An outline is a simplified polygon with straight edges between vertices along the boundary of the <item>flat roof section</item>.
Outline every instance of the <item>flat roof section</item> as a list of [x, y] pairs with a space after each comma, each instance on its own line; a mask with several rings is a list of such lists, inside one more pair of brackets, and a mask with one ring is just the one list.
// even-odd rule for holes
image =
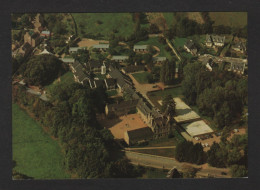
[[184, 102], [179, 98], [177, 97], [178, 98], [173, 98], [176, 103], [176, 115], [178, 115], [173, 118], [175, 119], [177, 123], [183, 123], [192, 121], [200, 118], [200, 116], [195, 112]]
[[193, 137], [205, 134], [211, 133], [214, 131], [202, 120], [198, 121], [197, 121], [190, 123], [183, 124], [182, 126], [191, 137]]

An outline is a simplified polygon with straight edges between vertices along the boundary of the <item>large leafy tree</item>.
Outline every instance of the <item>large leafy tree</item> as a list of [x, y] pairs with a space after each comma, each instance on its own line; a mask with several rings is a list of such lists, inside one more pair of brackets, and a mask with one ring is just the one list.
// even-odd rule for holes
[[27, 82], [31, 85], [39, 85], [44, 86], [50, 84], [55, 79], [61, 75], [65, 70], [63, 63], [56, 57], [52, 55], [36, 55], [38, 56], [34, 56], [26, 63], [25, 67], [26, 67], [24, 72], [23, 75], [26, 81]]

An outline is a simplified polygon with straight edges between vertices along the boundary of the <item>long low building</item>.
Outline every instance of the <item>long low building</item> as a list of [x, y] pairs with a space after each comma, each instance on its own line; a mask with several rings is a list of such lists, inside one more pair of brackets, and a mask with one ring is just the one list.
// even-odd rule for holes
[[196, 121], [189, 123], [183, 124], [182, 126], [191, 137], [193, 137], [209, 134], [215, 132], [202, 120], [198, 121]]
[[200, 116], [195, 112], [184, 102], [179, 98], [177, 97], [178, 98], [173, 98], [176, 104], [176, 116], [174, 117], [175, 121], [179, 124], [191, 122], [200, 119]]

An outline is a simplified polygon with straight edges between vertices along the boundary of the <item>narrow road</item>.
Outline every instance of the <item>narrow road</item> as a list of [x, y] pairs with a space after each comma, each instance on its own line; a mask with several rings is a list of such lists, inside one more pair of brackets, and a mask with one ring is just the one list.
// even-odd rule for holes
[[163, 169], [167, 169], [169, 170], [175, 167], [180, 171], [182, 171], [183, 164], [184, 165], [188, 165], [195, 168], [200, 169], [197, 173], [198, 178], [199, 177], [206, 177], [209, 175], [215, 177], [223, 178], [227, 178], [231, 177], [228, 175], [222, 175], [221, 172], [223, 172], [228, 173], [229, 169], [225, 168], [216, 168], [208, 166], [201, 166], [193, 164], [181, 162], [179, 162], [173, 158], [171, 158], [159, 156], [147, 154], [139, 153], [125, 150], [125, 153], [127, 157], [131, 162], [131, 163], [136, 165], [140, 165]]
[[166, 146], [162, 147], [149, 147], [135, 148], [126, 148], [124, 149], [130, 151], [133, 150], [139, 150], [154, 149], [167, 149], [176, 148], [176, 146]]
[[170, 41], [166, 38], [165, 38], [168, 45], [172, 50], [173, 52], [177, 57], [181, 62], [181, 57], [180, 57], [175, 49], [172, 45]]

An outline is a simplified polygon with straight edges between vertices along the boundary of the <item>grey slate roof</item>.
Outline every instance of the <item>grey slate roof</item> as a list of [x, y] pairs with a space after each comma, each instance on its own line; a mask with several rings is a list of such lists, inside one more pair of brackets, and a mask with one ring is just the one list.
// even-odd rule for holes
[[103, 65], [100, 61], [96, 60], [89, 60], [88, 65], [92, 68], [99, 68]]
[[112, 78], [108, 78], [106, 79], [105, 79], [107, 86], [111, 86], [116, 85], [116, 80]]
[[165, 57], [153, 57], [153, 61], [156, 62], [161, 62], [167, 60], [167, 58]]
[[95, 85], [98, 89], [98, 87], [103, 87], [104, 85], [104, 80], [94, 80]]
[[117, 80], [118, 85], [122, 88], [127, 84], [131, 85], [131, 81], [125, 76], [117, 69], [112, 67], [110, 67], [110, 71], [111, 70], [108, 74], [113, 78]]
[[117, 55], [113, 55], [111, 59], [112, 60], [116, 60], [123, 61], [128, 59], [129, 57], [130, 56]]
[[139, 49], [137, 50], [147, 49], [148, 45], [134, 45], [133, 49]]

